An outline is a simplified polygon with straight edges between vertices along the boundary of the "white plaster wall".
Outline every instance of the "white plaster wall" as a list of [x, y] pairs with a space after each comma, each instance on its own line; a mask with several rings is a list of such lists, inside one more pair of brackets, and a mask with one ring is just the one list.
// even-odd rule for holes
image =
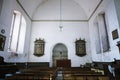
[[[38, 8], [36, 8], [36, 12], [34, 12], [33, 19], [38, 21], [34, 21], [32, 24], [31, 40], [30, 49], [29, 61], [36, 62], [50, 62], [50, 66], [52, 66], [52, 51], [54, 47], [57, 43], [62, 43], [66, 45], [68, 49], [68, 58], [71, 59], [72, 66], [80, 66], [80, 64], [85, 64], [87, 62], [91, 62], [91, 55], [90, 51], [89, 32], [88, 27], [87, 16], [85, 12], [81, 6], [74, 1], [72, 0], [62, 0], [61, 8], [61, 12], [62, 20], [81, 20], [81, 22], [73, 22], [65, 21], [62, 22], [63, 26], [62, 32], [60, 32], [59, 23], [59, 22], [53, 20], [59, 20], [60, 18], [60, 4], [59, 0], [49, 0], [43, 4], [38, 6]], [[75, 43], [76, 39], [80, 39], [78, 38], [85, 39], [87, 43], [86, 42], [87, 50], [87, 55], [84, 57], [80, 57], [76, 56], [75, 51]], [[45, 46], [45, 55], [40, 57], [37, 57], [33, 55], [34, 53], [34, 42], [37, 37], [37, 39], [39, 38], [44, 39], [46, 43]], [[40, 21], [43, 20], [42, 22]], [[85, 22], [83, 21], [86, 20]], [[52, 21], [49, 21], [50, 20]]]
[[92, 13], [101, 0], [92, 0], [92, 3], [91, 0], [73, 0], [75, 1], [82, 7], [86, 14], [89, 19], [89, 15], [90, 17]]
[[[59, 22], [33, 22], [32, 25], [31, 39], [29, 60], [30, 61], [35, 62], [33, 61], [44, 62], [50, 62], [50, 66], [52, 66], [52, 51], [54, 47], [57, 43], [61, 43], [65, 44], [68, 49], [68, 59], [71, 59], [72, 65], [73, 66], [80, 66], [80, 64], [85, 64], [87, 62], [91, 62], [91, 55], [89, 47], [90, 48], [89, 36], [88, 23], [89, 22], [64, 22], [63, 24], [63, 28], [61, 32], [60, 31], [59, 26]], [[86, 52], [87, 50], [87, 55], [83, 57], [80, 57], [76, 56], [75, 51], [75, 43], [76, 39], [80, 39], [78, 38], [85, 39], [86, 41], [86, 45], [87, 47]], [[45, 40], [45, 51], [44, 56], [38, 57], [37, 57], [33, 55], [34, 53], [34, 42], [36, 38], [40, 38]]]
[[[120, 24], [120, 6], [119, 8], [120, 4], [120, 0], [114, 0], [115, 4], [115, 6], [116, 10], [119, 23], [119, 26]], [[120, 26], [119, 27], [120, 30]]]
[[0, 14], [1, 16], [1, 12], [3, 0], [0, 0]]
[[[116, 29], [118, 29], [118, 34], [120, 34], [118, 22], [115, 9], [114, 2], [113, 0], [103, 0], [102, 4], [100, 6], [96, 11], [94, 15], [93, 15], [89, 21], [89, 25], [90, 39], [91, 46], [92, 60], [95, 61], [108, 61], [106, 62], [112, 61], [115, 59], [113, 58], [120, 59], [120, 55], [117, 47], [116, 44], [118, 43], [116, 42], [120, 40], [120, 38], [119, 38], [115, 40], [112, 39], [112, 31]], [[110, 51], [105, 53], [97, 54], [96, 55], [95, 42], [95, 37], [93, 36], [94, 34], [93, 27], [94, 29], [94, 21], [98, 14], [102, 13], [100, 12], [105, 12], [107, 21], [108, 33], [108, 35], [110, 43]]]
[[[0, 32], [1, 30], [1, 29], [5, 29], [5, 34], [2, 34], [6, 36], [6, 42], [4, 51], [0, 51], [0, 56], [3, 56], [4, 57], [6, 62], [11, 62], [20, 61], [21, 62], [27, 60], [22, 56], [26, 53], [28, 53], [29, 47], [29, 39], [30, 35], [31, 23], [30, 19], [29, 19], [21, 8], [16, 1], [17, 0], [3, 0], [3, 4], [0, 18]], [[16, 10], [20, 11], [25, 18], [26, 19], [26, 23], [27, 27], [26, 32], [27, 33], [26, 36], [25, 44], [24, 47], [25, 45], [24, 52], [24, 53], [20, 55], [20, 56], [15, 59], [17, 60], [13, 59], [9, 59], [7, 58], [11, 55], [10, 54], [8, 51], [8, 45], [10, 34], [11, 25], [13, 13], [14, 10]]]
[[[7, 62], [17, 61], [22, 62], [27, 60], [27, 55], [25, 58], [24, 55], [27, 54], [28, 54], [29, 62], [50, 62], [50, 66], [52, 66], [52, 51], [54, 47], [57, 43], [61, 43], [65, 44], [68, 49], [68, 58], [71, 59], [72, 65], [73, 66], [80, 66], [80, 64], [85, 64], [86, 62], [99, 61], [113, 61], [114, 58], [120, 59], [120, 55], [117, 47], [116, 44], [120, 39], [120, 38], [114, 40], [113, 41], [111, 32], [116, 29], [118, 29], [119, 33], [120, 34], [118, 22], [115, 9], [114, 2], [113, 0], [103, 0], [103, 2], [100, 6], [96, 11], [95, 13], [88, 22], [80, 21], [82, 22], [63, 22], [63, 28], [61, 32], [60, 31], [59, 26], [59, 22], [52, 22], [54, 21], [48, 22], [44, 22], [46, 21], [40, 22], [41, 21], [36, 22], [32, 22], [32, 26], [30, 19], [29, 19], [21, 8], [16, 1], [17, 0], [3, 0], [3, 4], [0, 19], [0, 30], [3, 29], [6, 31], [4, 35], [6, 36], [5, 52], [0, 51], [0, 56], [3, 56]], [[10, 29], [12, 20], [12, 16], [13, 10], [17, 10], [21, 12], [24, 16], [27, 22], [26, 37], [25, 42], [25, 46], [23, 55], [21, 55], [16, 59], [8, 59], [8, 56], [11, 54], [7, 52]], [[100, 54], [96, 54], [95, 47], [95, 39], [93, 31], [94, 30], [93, 27], [94, 27], [93, 22], [98, 14], [102, 12], [105, 12], [107, 16], [107, 22], [109, 37], [110, 42], [110, 46], [111, 48], [109, 52]], [[50, 12], [50, 14], [46, 13], [41, 12], [39, 9], [41, 9], [41, 5], [39, 8], [38, 6], [38, 11], [33, 17], [34, 19], [39, 20], [39, 19], [42, 20], [54, 20], [59, 19], [59, 15], [52, 15], [51, 17], [52, 12], [59, 13], [55, 7], [55, 5], [51, 6], [51, 7], [55, 9]], [[83, 15], [83, 16], [79, 14], [82, 9], [83, 13], [80, 14], [83, 14], [84, 12], [81, 7], [77, 5], [73, 7], [75, 8], [70, 7], [70, 9], [76, 9], [79, 11], [77, 12], [76, 10], [74, 15], [73, 11], [71, 10], [72, 11], [69, 16], [66, 16], [70, 10], [68, 11], [67, 13], [68, 8], [72, 2], [70, 2], [68, 6], [64, 9], [65, 11], [63, 15], [64, 17], [65, 15], [65, 19], [75, 19], [77, 20], [86, 19], [86, 14]], [[33, 55], [34, 51], [34, 42], [36, 38], [41, 38], [45, 40], [45, 52], [44, 56], [38, 57], [37, 57]], [[83, 57], [80, 57], [76, 56], [75, 51], [75, 40], [80, 38], [86, 40], [86, 49], [87, 55]], [[42, 10], [48, 10], [49, 8], [49, 6], [43, 7], [45, 6], [42, 6]], [[55, 0], [51, 0], [53, 1]]]

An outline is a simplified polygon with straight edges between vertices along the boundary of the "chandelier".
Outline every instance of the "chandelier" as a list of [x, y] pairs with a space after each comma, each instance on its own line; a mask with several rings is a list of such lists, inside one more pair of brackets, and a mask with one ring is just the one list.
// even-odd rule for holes
[[63, 27], [62, 22], [62, 0], [60, 0], [60, 6], [59, 4], [60, 8], [60, 12], [59, 15], [60, 13], [59, 18], [60, 19], [59, 22], [60, 20], [59, 27], [61, 32]]

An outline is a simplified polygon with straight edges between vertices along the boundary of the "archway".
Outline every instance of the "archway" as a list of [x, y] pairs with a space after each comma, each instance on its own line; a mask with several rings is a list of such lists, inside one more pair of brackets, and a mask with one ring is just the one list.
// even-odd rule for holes
[[68, 52], [67, 48], [64, 44], [60, 43], [59, 43], [55, 45], [53, 49], [53, 53], [52, 57], [53, 63], [53, 67], [56, 67], [56, 61], [62, 59], [68, 59]]

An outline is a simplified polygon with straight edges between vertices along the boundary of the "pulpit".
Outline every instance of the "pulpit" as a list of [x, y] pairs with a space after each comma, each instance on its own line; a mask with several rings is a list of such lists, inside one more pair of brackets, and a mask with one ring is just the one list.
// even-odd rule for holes
[[71, 60], [65, 59], [61, 59], [63, 60], [57, 60], [56, 63], [57, 67], [71, 67]]

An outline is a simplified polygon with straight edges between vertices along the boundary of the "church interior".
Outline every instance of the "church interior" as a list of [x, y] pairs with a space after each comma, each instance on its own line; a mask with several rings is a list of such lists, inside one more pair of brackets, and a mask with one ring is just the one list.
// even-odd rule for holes
[[120, 80], [120, 22], [120, 0], [0, 0], [0, 80]]

